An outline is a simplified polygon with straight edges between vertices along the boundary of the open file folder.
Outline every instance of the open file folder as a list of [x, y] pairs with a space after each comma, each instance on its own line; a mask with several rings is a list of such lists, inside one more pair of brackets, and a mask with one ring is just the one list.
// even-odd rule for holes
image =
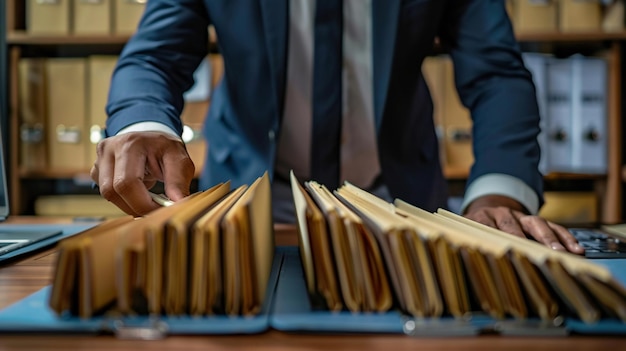
[[[524, 320], [512, 318], [496, 319], [479, 311], [475, 311], [461, 318], [446, 316], [435, 318], [417, 318], [408, 314], [397, 308], [392, 308], [388, 311], [379, 313], [354, 313], [346, 310], [332, 311], [320, 307], [308, 296], [306, 281], [301, 264], [300, 254], [298, 248], [281, 248], [283, 259], [270, 315], [270, 328], [293, 333], [301, 332], [312, 333], [355, 333], [404, 334], [414, 336], [438, 337], [443, 336], [470, 336], [485, 333], [498, 333], [504, 336], [564, 336], [572, 334], [589, 335], [626, 335], [626, 324], [614, 318], [606, 318], [594, 323], [586, 323], [577, 318], [569, 317], [562, 319], [558, 318], [553, 321], [545, 322], [536, 317], [530, 317]], [[626, 259], [607, 259], [593, 261], [609, 270], [621, 284], [626, 284]]]
[[[532, 333], [533, 325], [543, 329], [565, 320], [580, 327], [576, 331], [590, 331], [593, 326], [609, 321], [626, 332], [626, 292], [623, 281], [612, 270], [614, 265], [626, 267], [626, 263], [615, 262], [611, 268], [571, 254], [553, 251], [541, 244], [504, 233], [443, 210], [429, 213], [400, 200], [388, 203], [348, 183], [331, 193], [324, 186], [311, 181], [300, 184], [293, 174], [291, 180], [299, 226], [300, 252], [311, 312], [319, 316], [325, 311], [329, 322], [338, 315], [331, 311], [348, 311], [357, 316], [379, 313], [384, 318], [397, 313], [409, 320], [422, 321], [468, 320], [467, 316], [481, 316], [464, 325], [482, 330], [488, 327], [496, 328], [505, 333]], [[388, 282], [394, 297], [393, 304], [377, 309], [353, 303], [354, 296], [384, 296], [385, 284], [374, 285], [377, 290], [368, 292], [367, 280], [375, 277], [372, 272], [384, 274], [376, 277], [378, 282]], [[289, 313], [284, 313], [281, 298], [276, 304], [272, 319], [289, 329]], [[379, 260], [368, 259], [369, 267], [359, 266], [359, 257], [371, 257], [376, 250], [383, 257]], [[306, 330], [328, 331], [324, 324], [312, 320]], [[374, 236], [377, 247], [364, 250], [363, 240]], [[343, 331], [354, 331], [347, 322], [343, 326]], [[348, 229], [355, 226], [356, 220], [361, 232]], [[384, 265], [384, 270], [376, 270], [375, 265]], [[279, 279], [279, 296], [284, 279]], [[461, 327], [460, 333], [468, 332]]]
[[[275, 254], [273, 235], [269, 178], [267, 173], [248, 186], [243, 185], [231, 191], [229, 182], [219, 184], [208, 190], [194, 194], [170, 206], [161, 208], [141, 218], [123, 217], [108, 221], [60, 243], [51, 286], [4, 311], [5, 321], [12, 321], [4, 327], [15, 330], [32, 328], [40, 330], [56, 329], [93, 331], [94, 327], [105, 330], [112, 329], [110, 324], [151, 328], [153, 322], [173, 333], [229, 333], [256, 332], [267, 329], [267, 317], [273, 289], [282, 257]], [[44, 309], [37, 317], [30, 319], [25, 311], [35, 307]]]
[[229, 182], [220, 184], [137, 219], [123, 217], [103, 224], [92, 230], [60, 243], [49, 304], [59, 315], [66, 313], [86, 318], [111, 310], [116, 310], [125, 315], [140, 314], [152, 314], [174, 316], [188, 315], [199, 316], [219, 314], [247, 316], [257, 314], [263, 301], [271, 267], [274, 249], [269, 180], [266, 173], [249, 186], [244, 185], [231, 191]]

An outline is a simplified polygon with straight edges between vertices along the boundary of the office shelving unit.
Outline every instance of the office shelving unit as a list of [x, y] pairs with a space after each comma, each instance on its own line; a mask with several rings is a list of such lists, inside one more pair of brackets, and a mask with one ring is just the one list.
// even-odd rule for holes
[[[2, 94], [8, 97], [9, 112], [8, 121], [10, 140], [7, 141], [10, 159], [11, 179], [11, 198], [15, 214], [22, 214], [27, 205], [22, 201], [28, 197], [23, 194], [28, 190], [23, 186], [25, 181], [31, 181], [57, 179], [83, 179], [88, 176], [88, 170], [65, 171], [61, 172], [52, 169], [42, 172], [33, 172], [21, 170], [18, 162], [19, 134], [18, 129], [20, 116], [17, 80], [18, 76], [17, 67], [20, 58], [25, 55], [46, 57], [55, 55], [60, 52], [85, 53], [119, 52], [128, 39], [128, 36], [78, 36], [74, 35], [60, 36], [30, 36], [25, 29], [25, 0], [6, 0], [6, 37], [8, 48], [8, 62], [2, 64], [2, 68], [7, 69], [9, 77], [9, 90]], [[526, 34], [517, 36], [523, 46], [531, 46], [545, 52], [555, 52], [562, 47], [592, 49], [601, 49], [608, 52], [609, 71], [608, 122], [608, 171], [606, 175], [561, 174], [550, 174], [546, 176], [546, 182], [582, 182], [591, 183], [600, 200], [601, 221], [605, 223], [614, 223], [622, 221], [622, 129], [621, 79], [622, 55], [622, 45], [626, 40], [626, 31], [619, 32], [551, 33]], [[444, 169], [445, 176], [451, 181], [461, 182], [468, 177], [468, 169]]]

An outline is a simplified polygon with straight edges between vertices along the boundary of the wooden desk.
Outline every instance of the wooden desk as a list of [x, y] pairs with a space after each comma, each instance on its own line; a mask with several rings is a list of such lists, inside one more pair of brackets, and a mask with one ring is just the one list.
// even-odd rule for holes
[[[136, 350], [142, 348], [153, 350], [244, 350], [293, 350], [297, 349], [316, 350], [356, 350], [360, 351], [375, 350], [488, 350], [499, 349], [527, 351], [562, 350], [574, 351], [579, 350], [626, 350], [626, 338], [608, 337], [527, 338], [515, 337], [485, 336], [466, 338], [412, 338], [400, 335], [305, 335], [288, 334], [275, 331], [269, 331], [263, 334], [246, 336], [174, 336], [158, 341], [119, 340], [110, 335], [94, 336], [48, 335], [10, 335], [0, 334], [0, 349], [35, 350]], [[32, 293], [49, 284], [54, 260], [54, 249], [32, 255], [17, 263], [0, 268], [0, 309]], [[277, 226], [277, 244], [296, 244], [296, 238], [291, 227]], [[42, 219], [17, 218], [11, 220], [12, 223], [25, 222], [42, 222]], [[63, 223], [64, 219], [54, 219], [54, 223]]]

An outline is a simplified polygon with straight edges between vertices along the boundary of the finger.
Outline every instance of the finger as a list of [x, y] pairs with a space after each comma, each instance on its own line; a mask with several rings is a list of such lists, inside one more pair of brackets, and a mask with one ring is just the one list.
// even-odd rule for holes
[[530, 216], [515, 212], [515, 214], [524, 231], [537, 241], [555, 250], [562, 251], [566, 251], [565, 247], [563, 246], [558, 238], [553, 231], [548, 225], [546, 221], [540, 217], [536, 216]]
[[496, 228], [508, 233], [519, 237], [526, 238], [526, 236], [522, 228], [513, 212], [516, 212], [508, 209], [505, 209], [494, 211], [493, 217], [495, 218]]
[[[94, 179], [98, 185], [100, 193], [104, 198], [115, 205], [129, 215], [137, 216], [138, 214], [129, 206], [126, 203], [115, 190], [113, 184], [113, 177], [115, 166], [115, 158], [111, 155], [106, 155], [103, 151], [99, 150], [98, 154], [103, 156], [99, 157], [97, 167], [92, 168], [92, 179]], [[99, 149], [104, 149], [105, 143], [102, 142], [97, 145]]]
[[148, 156], [144, 172], [143, 181], [144, 187], [149, 190], [153, 188], [158, 182], [163, 180], [162, 173], [160, 169], [160, 164], [157, 158]]
[[563, 243], [567, 250], [573, 253], [580, 254], [584, 254], [585, 250], [581, 245], [579, 245], [577, 240], [572, 234], [572, 233], [565, 228], [557, 224], [548, 221], [547, 223], [550, 228], [555, 232], [561, 243]]
[[160, 207], [152, 199], [149, 194], [148, 190], [144, 185], [143, 181], [146, 168], [145, 156], [128, 148], [126, 153], [121, 153], [116, 156], [113, 183], [115, 191], [132, 211], [141, 216], [146, 214]]
[[190, 194], [190, 187], [195, 171], [195, 166], [185, 151], [183, 157], [179, 154], [175, 155], [165, 155], [163, 159], [163, 165], [161, 170], [163, 174], [164, 189], [167, 197], [174, 201], [182, 199]]
[[491, 217], [487, 211], [483, 210], [480, 211], [466, 214], [465, 216], [469, 219], [473, 220], [479, 223], [489, 226], [493, 228], [497, 228], [497, 226], [495, 220]]
[[98, 177], [99, 171], [97, 165], [97, 163], [94, 163], [90, 171], [90, 176], [93, 182], [97, 184], [98, 182]]
[[103, 153], [104, 151], [103, 142], [100, 142], [96, 147], [96, 159], [92, 166], [92, 167], [90, 171], [90, 176], [93, 182], [97, 185], [99, 180], [99, 173], [98, 164], [100, 161], [101, 163], [104, 158]]

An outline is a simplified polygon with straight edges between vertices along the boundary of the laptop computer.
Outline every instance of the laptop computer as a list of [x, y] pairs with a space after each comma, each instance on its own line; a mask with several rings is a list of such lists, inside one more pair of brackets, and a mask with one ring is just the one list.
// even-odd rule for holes
[[585, 257], [591, 259], [601, 259], [626, 258], [626, 240], [610, 233], [608, 231], [597, 228], [570, 228], [569, 230], [574, 236], [578, 240], [579, 244], [585, 248]]
[[37, 250], [46, 248], [51, 246], [63, 238], [76, 234], [91, 227], [97, 223], [63, 224], [20, 224], [4, 223], [8, 217], [10, 212], [6, 167], [6, 160], [4, 156], [3, 123], [6, 119], [3, 113], [7, 110], [3, 110], [0, 99], [0, 132], [0, 263], [5, 263], [6, 260], [14, 259]]
[[[10, 252], [55, 236], [59, 236], [64, 232], [59, 228], [35, 227], [24, 225], [7, 227], [0, 225], [0, 257]], [[10, 212], [6, 172], [6, 165], [3, 150], [2, 128], [0, 125], [0, 222], [4, 222], [7, 218]]]

